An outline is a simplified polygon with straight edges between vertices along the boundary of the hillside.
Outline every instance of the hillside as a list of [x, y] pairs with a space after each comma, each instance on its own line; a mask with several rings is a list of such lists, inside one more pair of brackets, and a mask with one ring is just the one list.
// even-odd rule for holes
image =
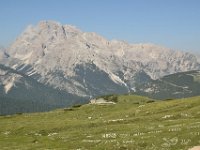
[[[38, 112], [51, 110], [57, 108], [69, 106], [80, 102], [80, 97], [78, 97], [61, 90], [51, 88], [38, 82], [32, 78], [20, 72], [13, 69], [0, 64], [0, 115], [11, 114], [19, 113], [24, 112]], [[82, 98], [81, 98], [83, 104], [86, 100]]]
[[105, 105], [89, 104], [80, 106], [78, 105], [70, 108], [60, 109], [44, 113], [20, 114], [9, 116], [0, 116], [0, 146], [2, 150], [11, 149], [18, 149], [22, 150], [33, 149], [63, 149], [75, 150], [79, 149], [83, 150], [90, 149], [115, 149], [154, 150], [187, 150], [192, 147], [200, 145], [200, 117], [200, 97], [196, 97], [185, 99], [162, 101], [155, 101], [149, 98], [131, 95], [122, 95], [118, 96], [109, 96], [103, 97], [109, 101], [113, 101], [117, 104], [103, 104]]
[[[147, 75], [140, 75], [138, 81], [138, 85], [137, 83], [136, 88], [135, 93], [141, 95], [146, 96], [157, 99], [164, 99], [181, 98], [188, 97], [199, 96], [200, 94], [200, 71], [196, 70], [197, 71], [193, 71], [181, 72], [165, 76], [156, 80], [154, 80], [150, 79]], [[146, 78], [143, 77], [145, 76]]]

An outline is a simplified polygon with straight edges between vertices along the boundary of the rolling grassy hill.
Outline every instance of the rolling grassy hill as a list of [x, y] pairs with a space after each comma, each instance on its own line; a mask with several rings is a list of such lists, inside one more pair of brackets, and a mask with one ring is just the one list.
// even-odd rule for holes
[[101, 105], [93, 104], [82, 105], [82, 106], [77, 105], [73, 107], [42, 113], [19, 114], [0, 117], [0, 146], [2, 150], [13, 149], [27, 150], [30, 149], [37, 149], [41, 150], [46, 149], [70, 150], [113, 149], [118, 149], [123, 150], [127, 149], [136, 150], [187, 150], [194, 146], [200, 145], [200, 97], [196, 97], [185, 99], [162, 101], [155, 101], [149, 98], [131, 95], [121, 95], [119, 96], [108, 96], [104, 98], [110, 101], [115, 101], [116, 104]]

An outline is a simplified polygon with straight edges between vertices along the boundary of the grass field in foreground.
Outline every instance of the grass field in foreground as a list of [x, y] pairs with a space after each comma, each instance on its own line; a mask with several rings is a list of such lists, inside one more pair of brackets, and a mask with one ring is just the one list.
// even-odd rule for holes
[[89, 104], [78, 107], [78, 106], [67, 109], [61, 109], [44, 113], [19, 114], [10, 116], [0, 116], [0, 150], [29, 150], [33, 149], [42, 150], [46, 149], [71, 150], [83, 150], [102, 149], [123, 150], [127, 149], [134, 150], [187, 150], [194, 146], [200, 145], [200, 97], [184, 99], [163, 101], [153, 101], [144, 97], [129, 95], [117, 96], [117, 104], [101, 105]]

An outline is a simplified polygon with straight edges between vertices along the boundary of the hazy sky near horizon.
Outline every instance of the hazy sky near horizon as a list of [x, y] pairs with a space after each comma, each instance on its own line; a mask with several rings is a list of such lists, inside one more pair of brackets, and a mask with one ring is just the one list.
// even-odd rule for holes
[[200, 52], [200, 0], [0, 0], [0, 45], [7, 46], [14, 41], [17, 36], [30, 24], [36, 25], [40, 20], [54, 20], [64, 24], [69, 24], [74, 25], [86, 32], [96, 32], [108, 39], [113, 39], [124, 40], [131, 43], [152, 43], [165, 46], [173, 49], [177, 49], [194, 52]]

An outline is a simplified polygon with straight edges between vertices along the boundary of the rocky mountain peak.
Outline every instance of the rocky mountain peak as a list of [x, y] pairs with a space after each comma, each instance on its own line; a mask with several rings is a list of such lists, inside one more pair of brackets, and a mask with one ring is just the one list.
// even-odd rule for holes
[[[54, 21], [41, 21], [35, 26], [29, 26], [16, 40], [11, 46], [8, 51], [10, 56], [20, 61], [20, 65], [23, 64], [27, 66], [31, 66], [33, 71], [26, 73], [31, 76], [37, 73], [37, 80], [42, 83], [50, 85], [55, 88], [61, 89], [73, 94], [79, 95], [99, 95], [95, 83], [97, 81], [88, 79], [87, 76], [90, 76], [93, 80], [93, 76], [97, 76], [96, 72], [103, 76], [101, 76], [102, 81], [111, 82], [112, 85], [119, 85], [127, 90], [133, 89], [137, 81], [146, 80], [149, 76], [153, 79], [157, 79], [165, 75], [183, 71], [196, 70], [200, 69], [200, 65], [195, 55], [184, 52], [172, 50], [171, 49], [153, 44], [130, 44], [124, 41], [120, 41], [114, 40], [110, 41], [94, 32], [89, 33], [81, 31], [75, 27], [70, 25], [63, 25]], [[138, 78], [138, 71], [140, 76], [142, 71], [143, 78]], [[97, 91], [93, 93], [90, 91]]]
[[70, 25], [63, 25], [57, 22], [53, 21], [42, 21], [37, 24], [38, 25], [32, 26], [34, 25], [29, 25], [25, 30], [16, 40], [11, 46], [9, 49], [10, 49], [9, 53], [15, 53], [18, 48], [19, 44], [20, 45], [26, 48], [27, 47], [36, 46], [34, 49], [41, 49], [37, 46], [41, 46], [42, 48], [46, 47], [43, 45], [50, 45], [62, 43], [66, 41], [68, 39], [77, 35], [81, 33], [81, 31], [75, 27]]

